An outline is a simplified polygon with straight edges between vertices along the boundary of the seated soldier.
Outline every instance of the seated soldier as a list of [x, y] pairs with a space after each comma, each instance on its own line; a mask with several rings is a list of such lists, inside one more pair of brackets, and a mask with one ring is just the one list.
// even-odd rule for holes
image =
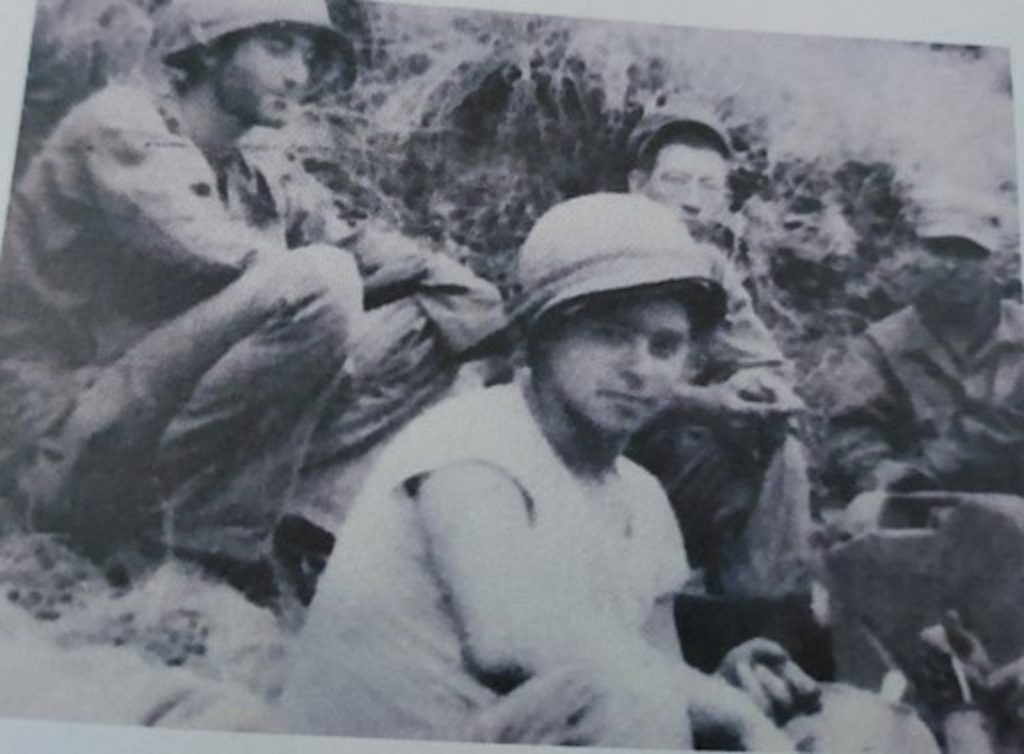
[[630, 152], [629, 188], [674, 210], [694, 235], [714, 243], [716, 255], [712, 273], [727, 293], [727, 317], [705, 350], [705, 361], [692, 380], [680, 380], [674, 405], [635, 438], [627, 454], [654, 474], [665, 487], [699, 575], [678, 602], [678, 623], [688, 660], [708, 671], [716, 667], [730, 646], [753, 636], [768, 636], [784, 644], [807, 667], [823, 678], [832, 671], [827, 636], [812, 615], [810, 593], [810, 489], [806, 452], [793, 419], [804, 407], [793, 391], [791, 369], [756, 310], [747, 257], [731, 228], [729, 174], [732, 154], [726, 133], [711, 120], [654, 112], [636, 127]]
[[666, 489], [684, 534], [691, 544], [692, 563], [702, 569], [707, 592], [741, 598], [771, 598], [806, 593], [810, 518], [810, 492], [804, 448], [790, 428], [790, 418], [803, 407], [792, 389], [788, 365], [758, 313], [741, 272], [734, 234], [722, 231], [728, 221], [730, 149], [724, 130], [709, 121], [656, 112], [643, 119], [634, 132], [629, 179], [630, 192], [649, 197], [675, 211], [694, 236], [716, 242], [712, 277], [725, 289], [728, 303], [726, 319], [706, 349], [706, 361], [692, 380], [681, 381], [674, 406], [634, 440], [629, 455], [657, 476]]
[[[278, 178], [246, 156], [252, 135], [283, 129], [324, 82], [352, 83], [356, 62], [350, 38], [331, 23], [324, 0], [300, 0], [276, 5], [239, 0], [172, 0], [160, 12], [167, 81], [108, 86], [70, 111], [36, 155], [14, 191], [0, 267], [0, 489], [20, 504], [25, 528], [69, 534], [78, 548], [99, 559], [131, 564], [173, 555], [197, 561], [263, 599], [274, 588], [266, 567], [274, 528], [301, 466], [325, 395], [349, 384], [352, 372], [376, 367], [364, 344], [376, 337], [403, 337], [414, 331], [416, 353], [447, 340], [456, 350], [492, 329], [502, 304], [494, 287], [410, 248], [411, 243], [377, 231], [359, 231], [336, 219], [328, 193], [300, 170]], [[403, 331], [367, 332], [363, 307], [394, 299], [398, 291], [411, 292], [427, 302], [406, 307]], [[427, 321], [410, 324], [409, 310]]]
[[[684, 547], [667, 500], [655, 479], [621, 454], [632, 435], [671, 402], [681, 374], [690, 372], [700, 341], [724, 316], [724, 295], [710, 276], [711, 260], [672, 212], [640, 196], [599, 194], [566, 201], [538, 219], [518, 258], [528, 368], [514, 383], [467, 393], [440, 404], [406, 426], [383, 452], [350, 515], [292, 652], [283, 705], [295, 733], [503, 742], [690, 748], [693, 734], [718, 732], [750, 749], [792, 750], [792, 745], [746, 694], [683, 663], [673, 622], [672, 599], [689, 576]], [[726, 679], [753, 692], [765, 711], [786, 712], [815, 698], [817, 688], [776, 646], [756, 643], [736, 650], [721, 671]]]
[[1002, 299], [991, 261], [999, 242], [985, 217], [938, 198], [924, 206], [914, 260], [915, 286], [913, 304], [874, 324], [854, 342], [836, 376], [829, 416], [829, 473], [842, 499], [858, 498], [848, 511], [850, 527], [870, 522], [884, 502], [886, 491], [927, 489], [1024, 494], [1024, 309], [1018, 301]]

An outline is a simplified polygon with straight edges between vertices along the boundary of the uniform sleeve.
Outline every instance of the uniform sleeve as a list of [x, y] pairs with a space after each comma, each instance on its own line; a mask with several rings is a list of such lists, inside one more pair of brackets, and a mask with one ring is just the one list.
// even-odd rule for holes
[[891, 385], [886, 376], [883, 358], [877, 347], [866, 336], [855, 340], [835, 373], [835, 378], [828, 392], [830, 398], [826, 444], [826, 461], [830, 476], [851, 494], [872, 487], [870, 478], [874, 469], [882, 460], [895, 458], [896, 454], [889, 438], [889, 424], [898, 421], [901, 413]]
[[717, 381], [726, 379], [737, 370], [759, 367], [768, 368], [782, 376], [789, 377], [788, 365], [768, 328], [755, 311], [752, 300], [733, 264], [722, 256], [716, 266], [716, 274], [727, 295], [727, 312], [725, 320], [716, 332], [708, 348], [708, 371], [712, 380]]
[[281, 152], [265, 149], [266, 153], [277, 155], [277, 160], [270, 160], [268, 154], [259, 162], [261, 168], [278, 179], [273, 183], [282, 187], [290, 236], [305, 244], [319, 242], [339, 244], [354, 251], [364, 271], [387, 265], [390, 260], [407, 256], [421, 256], [427, 264], [427, 276], [417, 284], [413, 298], [453, 353], [461, 353], [502, 329], [507, 323], [504, 303], [496, 287], [444, 253], [431, 250], [380, 221], [371, 221], [355, 227], [341, 219], [331, 191]]
[[496, 287], [476, 275], [463, 265], [441, 253], [433, 253], [430, 258], [428, 276], [423, 282], [417, 294], [417, 300], [429, 319], [433, 322], [450, 350], [454, 353], [460, 353], [480, 343], [486, 338], [504, 328], [507, 323], [504, 303]]
[[354, 248], [362, 262], [374, 266], [387, 264], [389, 257], [408, 255], [422, 255], [427, 265], [426, 277], [419, 282], [413, 295], [418, 305], [439, 333], [444, 343], [452, 353], [458, 354], [478, 344], [486, 338], [502, 329], [507, 323], [504, 303], [497, 288], [442, 252], [435, 252], [394, 231], [375, 224], [369, 224], [361, 230]]
[[188, 268], [199, 274], [222, 274], [240, 271], [248, 254], [262, 246], [262, 240], [248, 226], [230, 217], [218, 197], [216, 178], [201, 152], [190, 141], [170, 133], [150, 102], [133, 91], [113, 89], [83, 105], [66, 126], [68, 157], [78, 165], [80, 190], [89, 196], [71, 196], [68, 201], [85, 202], [96, 212], [94, 219], [106, 236], [113, 233], [122, 241], [125, 253], [147, 255], [167, 266]]

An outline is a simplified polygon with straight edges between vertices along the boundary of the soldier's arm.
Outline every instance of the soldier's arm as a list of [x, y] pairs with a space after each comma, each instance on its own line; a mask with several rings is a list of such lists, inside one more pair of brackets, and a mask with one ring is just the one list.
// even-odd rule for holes
[[556, 566], [562, 559], [576, 556], [552, 551], [550, 533], [541, 536], [536, 529], [534, 505], [526, 490], [500, 468], [481, 462], [461, 462], [444, 467], [421, 478], [414, 495], [434, 571], [446, 588], [472, 664], [484, 673], [517, 670], [528, 676], [569, 666], [603, 672], [615, 668], [634, 671], [647, 665], [665, 667], [666, 654], [680, 661], [678, 646], [671, 638], [671, 602], [664, 601], [642, 630], [630, 631], [619, 621], [595, 608], [586, 592], [590, 585], [574, 576], [575, 570]]
[[900, 422], [904, 414], [895, 388], [886, 374], [884, 358], [877, 347], [866, 336], [854, 340], [837, 370], [829, 391], [830, 397], [825, 445], [828, 473], [841, 486], [853, 493], [876, 489], [885, 489], [917, 471], [915, 459], [901, 456], [893, 444], [894, 424]]
[[715, 273], [727, 296], [727, 310], [725, 319], [707, 346], [707, 375], [710, 381], [723, 381], [740, 371], [751, 372], [756, 371], [787, 382], [791, 382], [791, 367], [778, 347], [772, 334], [755, 310], [752, 299], [734, 265], [723, 256], [716, 262]]
[[[540, 740], [600, 744], [608, 732], [621, 743], [626, 727], [642, 722], [652, 700], [646, 696], [664, 689], [663, 703], [694, 720], [694, 726], [727, 730], [752, 749], [791, 750], [788, 740], [759, 712], [751, 700], [721, 681], [686, 666], [670, 646], [667, 631], [671, 616], [664, 612], [652, 616], [644, 632], [631, 635], [621, 626], [588, 609], [585, 596], [564, 592], [549, 566], [558, 553], [538, 552], [531, 536], [530, 500], [514, 481], [501, 471], [480, 463], [465, 463], [444, 468], [423, 479], [416, 496], [434, 569], [446, 587], [473, 665], [486, 674], [518, 671], [531, 680], [519, 687], [525, 691], [534, 683], [564, 675], [582, 679], [583, 689], [574, 694], [582, 707], [591, 703], [613, 705], [601, 716], [609, 729], [593, 728], [582, 741], [573, 741], [569, 727]], [[543, 720], [567, 706], [550, 697]], [[623, 692], [642, 682], [644, 691], [635, 699]], [[501, 726], [508, 729], [512, 721], [500, 714]], [[656, 726], [658, 717], [645, 721]], [[635, 735], [652, 735], [649, 729]]]
[[353, 247], [362, 264], [386, 273], [389, 268], [410, 259], [418, 259], [420, 272], [410, 293], [424, 314], [431, 322], [450, 351], [459, 355], [505, 327], [507, 320], [503, 301], [496, 287], [444, 253], [432, 251], [421, 244], [394, 231], [373, 223], [362, 229]]
[[[565, 592], [547, 571], [557, 554], [539, 550], [534, 528], [532, 502], [517, 482], [498, 468], [485, 463], [468, 462], [446, 466], [424, 477], [415, 492], [415, 500], [436, 575], [445, 586], [472, 665], [483, 674], [518, 672], [529, 676], [568, 665], [578, 666], [613, 651], [615, 636], [603, 632], [600, 617], [578, 613], [587, 606], [582, 595]], [[566, 620], [567, 611], [573, 612], [573, 620]]]
[[507, 324], [505, 305], [497, 288], [442, 252], [431, 255], [428, 265], [428, 273], [417, 292], [417, 301], [438, 330], [450, 350], [457, 354], [478, 345], [487, 338], [503, 329]]
[[804, 404], [792, 389], [793, 379], [791, 367], [777, 346], [771, 333], [755, 311], [751, 298], [733, 264], [717, 251], [712, 273], [725, 290], [727, 299], [726, 318], [703, 343], [693, 379], [681, 380], [676, 387], [676, 410], [697, 420], [721, 424], [735, 431], [746, 432], [751, 428], [750, 422], [783, 420], [804, 409]]
[[355, 226], [340, 218], [334, 197], [329, 189], [294, 163], [284, 166], [279, 162], [267, 168], [272, 175], [280, 174], [288, 178], [279, 182], [285, 187], [282, 204], [286, 209], [294, 236], [304, 244], [319, 242], [333, 243], [353, 253], [363, 274], [368, 309], [404, 298], [412, 298], [432, 322], [450, 350], [458, 354], [479, 344], [505, 327], [507, 320], [503, 301], [497, 288], [445, 253], [433, 251], [421, 243], [404, 235], [383, 220], [371, 220]]

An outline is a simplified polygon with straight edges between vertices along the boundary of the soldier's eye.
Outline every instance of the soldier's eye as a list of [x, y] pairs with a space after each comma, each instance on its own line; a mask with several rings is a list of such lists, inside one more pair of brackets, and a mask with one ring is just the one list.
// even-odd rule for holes
[[658, 333], [651, 337], [649, 344], [649, 350], [652, 356], [661, 359], [667, 359], [675, 357], [682, 349], [684, 344], [684, 340], [680, 335], [673, 333]]
[[284, 54], [290, 51], [293, 45], [293, 41], [290, 35], [285, 32], [272, 32], [264, 39], [264, 46], [271, 54], [278, 55]]
[[664, 178], [667, 182], [682, 186], [688, 186], [691, 182], [691, 176], [687, 174], [673, 173], [669, 173], [664, 176]]
[[590, 330], [592, 334], [606, 342], [615, 344], [627, 342], [631, 337], [631, 331], [627, 328], [614, 322], [602, 321], [593, 321], [590, 325]]

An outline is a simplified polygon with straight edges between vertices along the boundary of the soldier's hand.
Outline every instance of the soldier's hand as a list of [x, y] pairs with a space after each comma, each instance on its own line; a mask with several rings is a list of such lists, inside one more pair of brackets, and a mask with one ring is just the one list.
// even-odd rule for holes
[[718, 674], [733, 686], [746, 692], [760, 709], [779, 723], [783, 723], [798, 714], [812, 712], [818, 708], [820, 701], [820, 689], [817, 683], [798, 666], [781, 646], [768, 640], [758, 638], [743, 643], [729, 652], [720, 665]]
[[468, 736], [471, 740], [490, 743], [513, 743], [539, 745], [593, 745], [599, 742], [603, 734], [603, 716], [599, 709], [603, 699], [596, 686], [584, 673], [570, 669], [540, 675], [528, 681], [481, 713]]
[[735, 391], [723, 383], [700, 385], [683, 383], [676, 386], [674, 393], [674, 408], [695, 419], [706, 420], [722, 419], [726, 414], [758, 415], [763, 411], [763, 405], [741, 399]]
[[756, 705], [751, 697], [719, 678], [705, 676], [706, 682], [697, 687], [689, 705], [689, 714], [695, 742], [705, 748], [717, 750], [762, 751], [779, 752], [796, 750], [794, 744], [787, 734], [778, 728]]
[[764, 405], [765, 414], [787, 416], [806, 410], [806, 406], [784, 379], [773, 373], [762, 369], [742, 369], [733, 374], [725, 383], [740, 400], [749, 403]]
[[906, 492], [934, 487], [934, 482], [920, 466], [909, 462], [893, 460], [883, 460], [871, 471], [871, 486], [879, 489]]
[[881, 515], [889, 498], [889, 493], [884, 489], [873, 489], [859, 494], [837, 515], [828, 524], [836, 539], [843, 540], [854, 538], [878, 529]]
[[674, 403], [675, 409], [694, 421], [723, 426], [731, 431], [745, 432], [769, 423], [783, 423], [796, 411], [788, 401], [769, 402], [745, 398], [729, 382], [708, 385], [680, 384], [675, 388]]

